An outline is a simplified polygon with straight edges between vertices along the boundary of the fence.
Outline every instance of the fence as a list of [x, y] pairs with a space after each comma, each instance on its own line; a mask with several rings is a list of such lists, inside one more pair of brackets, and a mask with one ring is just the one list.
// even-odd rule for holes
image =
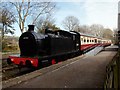
[[119, 83], [120, 85], [119, 77], [120, 79], [120, 72], [119, 74], [120, 66], [120, 59], [119, 55], [120, 57], [120, 52], [118, 52], [114, 57], [107, 67], [106, 68], [107, 76], [106, 74], [106, 79], [104, 85], [104, 89], [107, 90], [109, 88], [114, 88], [114, 90], [118, 90], [120, 86]]

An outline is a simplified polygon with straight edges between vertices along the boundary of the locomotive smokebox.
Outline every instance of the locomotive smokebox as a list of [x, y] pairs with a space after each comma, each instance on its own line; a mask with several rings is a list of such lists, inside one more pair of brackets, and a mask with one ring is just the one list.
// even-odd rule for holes
[[34, 25], [28, 25], [28, 31], [34, 31]]

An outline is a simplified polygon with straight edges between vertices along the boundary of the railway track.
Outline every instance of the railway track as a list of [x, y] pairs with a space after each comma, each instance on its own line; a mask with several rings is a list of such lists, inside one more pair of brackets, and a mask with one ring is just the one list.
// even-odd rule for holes
[[12, 64], [10, 65], [7, 64], [7, 58], [3, 58], [2, 61], [2, 68], [1, 69], [3, 70], [0, 70], [1, 71], [3, 72], [9, 70], [16, 68], [17, 66]]
[[10, 67], [6, 67], [2, 69], [2, 81], [7, 80], [11, 78], [14, 78], [21, 75], [29, 73], [35, 70], [36, 69], [31, 69], [25, 68], [19, 69], [18, 66], [12, 67], [13, 66]]
[[2, 72], [9, 71], [7, 70], [12, 70], [16, 68], [18, 68], [18, 66], [8, 66], [10, 67], [6, 67], [2, 68]]
[[1, 59], [1, 65], [2, 65], [0, 70], [1, 74], [1, 75], [0, 79], [1, 77], [2, 81], [7, 80], [11, 78], [12, 78], [25, 74], [29, 73], [35, 70], [31, 69], [31, 70], [27, 68], [23, 68], [19, 70], [18, 66], [13, 64], [9, 65], [7, 63], [7, 59], [8, 55], [6, 55], [2, 57], [4, 58]]

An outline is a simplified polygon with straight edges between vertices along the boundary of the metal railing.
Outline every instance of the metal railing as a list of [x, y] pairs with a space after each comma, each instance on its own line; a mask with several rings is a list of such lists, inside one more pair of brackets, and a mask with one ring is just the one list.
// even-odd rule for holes
[[114, 57], [107, 67], [106, 68], [106, 74], [107, 72], [106, 79], [104, 85], [104, 89], [107, 90], [109, 89], [107, 88], [114, 88], [114, 90], [118, 90], [120, 86], [119, 87], [120, 80], [119, 82], [120, 73], [119, 75], [120, 63], [120, 59], [119, 55], [120, 57], [120, 52], [118, 52]]

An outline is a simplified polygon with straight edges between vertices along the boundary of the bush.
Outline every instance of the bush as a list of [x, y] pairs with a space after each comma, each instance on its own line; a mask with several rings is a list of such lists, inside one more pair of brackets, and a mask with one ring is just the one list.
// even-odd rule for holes
[[8, 40], [9, 39], [6, 39], [2, 40], [2, 46], [1, 44], [2, 48], [1, 46], [3, 52], [6, 51], [4, 52], [11, 51], [18, 51], [19, 49], [19, 47], [17, 43], [13, 44], [12, 41]]

